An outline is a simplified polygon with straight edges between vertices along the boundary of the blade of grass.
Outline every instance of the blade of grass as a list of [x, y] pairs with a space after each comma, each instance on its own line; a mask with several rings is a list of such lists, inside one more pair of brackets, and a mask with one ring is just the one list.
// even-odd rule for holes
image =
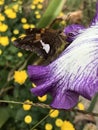
[[48, 7], [47, 8], [44, 14], [41, 19], [37, 25], [38, 28], [43, 28], [50, 24], [58, 15], [61, 11], [63, 6], [66, 1], [67, 0], [51, 0]]
[[7, 107], [0, 107], [0, 128], [2, 128], [2, 127], [10, 117], [9, 110], [9, 108]]
[[[5, 100], [0, 100], [0, 103], [7, 103], [18, 104], [22, 105], [25, 104], [29, 104], [29, 105], [38, 107], [51, 109], [51, 107], [49, 105], [41, 103], [34, 103], [22, 102], [10, 100], [11, 101]], [[71, 109], [70, 111], [78, 112], [84, 114], [88, 114], [98, 117], [98, 113], [87, 111], [76, 109]], [[62, 110], [63, 110], [63, 109], [62, 108]]]
[[90, 112], [92, 112], [93, 111], [97, 101], [98, 101], [98, 94], [96, 94], [91, 102], [89, 107], [87, 111]]

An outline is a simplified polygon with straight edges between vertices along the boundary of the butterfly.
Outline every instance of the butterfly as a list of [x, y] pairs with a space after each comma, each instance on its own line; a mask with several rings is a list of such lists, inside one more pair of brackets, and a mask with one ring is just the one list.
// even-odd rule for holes
[[69, 45], [64, 41], [66, 41], [66, 37], [62, 30], [57, 30], [46, 28], [34, 28], [32, 29], [27, 29], [26, 32], [26, 36], [18, 38], [14, 41], [14, 45], [19, 48], [29, 51], [34, 52], [38, 55], [44, 58], [45, 59], [49, 60], [49, 62], [51, 62], [58, 57], [58, 55]]

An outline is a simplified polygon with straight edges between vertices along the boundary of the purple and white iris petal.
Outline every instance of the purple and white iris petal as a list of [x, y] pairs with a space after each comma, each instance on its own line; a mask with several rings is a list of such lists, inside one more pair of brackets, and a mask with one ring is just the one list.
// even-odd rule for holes
[[76, 38], [62, 53], [57, 59], [47, 66], [28, 66], [28, 74], [32, 82], [35, 82], [37, 85], [37, 87], [30, 90], [34, 93], [34, 94], [38, 96], [42, 96], [47, 93], [49, 93], [52, 95], [53, 99], [51, 105], [53, 108], [62, 109], [70, 109], [76, 105], [78, 101], [79, 95], [81, 95], [86, 98], [89, 99], [91, 99], [98, 91], [98, 27], [96, 23], [95, 26], [90, 26], [90, 28], [85, 29], [82, 33], [78, 34]]
[[78, 35], [78, 34], [82, 33], [85, 29], [84, 26], [76, 24], [71, 24], [73, 25], [70, 25], [66, 27], [65, 28], [63, 31], [65, 34], [67, 38], [66, 41], [70, 43], [74, 41], [72, 40], [75, 40]]

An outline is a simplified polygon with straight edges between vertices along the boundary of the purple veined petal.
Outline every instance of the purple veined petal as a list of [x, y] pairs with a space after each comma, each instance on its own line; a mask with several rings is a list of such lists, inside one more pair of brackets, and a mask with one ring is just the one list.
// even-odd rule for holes
[[59, 58], [58, 58], [53, 62], [47, 66], [29, 66], [28, 68], [28, 72], [30, 79], [38, 85], [37, 87], [31, 90], [35, 95], [43, 96], [44, 94], [49, 93], [52, 95], [53, 99], [51, 106], [54, 108], [61, 109], [70, 109], [76, 105], [77, 104], [79, 95], [81, 95], [86, 98], [89, 99], [91, 99], [94, 95], [94, 94], [98, 92], [98, 45], [98, 27], [97, 29], [94, 25], [93, 27], [87, 29], [74, 40], [71, 45], [70, 44], [66, 50], [64, 50], [64, 51]]
[[47, 94], [48, 89], [49, 91], [52, 85], [53, 87], [54, 79], [50, 78], [52, 77], [52, 73], [49, 72], [51, 72], [49, 68], [49, 67], [42, 66], [38, 66], [32, 65], [34, 66], [29, 65], [28, 68], [28, 73], [30, 80], [36, 84], [37, 86], [37, 90], [36, 88], [32, 88], [31, 91], [33, 93], [38, 96], [43, 96], [46, 92]]
[[96, 7], [96, 13], [91, 23], [91, 26], [98, 25], [98, 0], [97, 0]]
[[[71, 85], [75, 87], [71, 87], [71, 90], [73, 90], [73, 88], [79, 93], [83, 96], [89, 99], [97, 92], [98, 92], [98, 75], [96, 74], [98, 70], [97, 71], [98, 65], [98, 37], [98, 29], [95, 28], [97, 27], [93, 27], [88, 29], [75, 40], [61, 55], [61, 56], [64, 62], [64, 58], [66, 60], [65, 65], [69, 70], [66, 71], [69, 72], [68, 76], [70, 76], [70, 82], [71, 84], [71, 79], [76, 79], [74, 80], [73, 81], [73, 85]], [[61, 64], [59, 61], [58, 64], [59, 62], [61, 66]], [[67, 66], [66, 64], [67, 61]], [[58, 66], [60, 67], [59, 64]], [[63, 71], [64, 73], [64, 70]], [[97, 87], [94, 87], [95, 86]], [[80, 88], [82, 89], [79, 89]]]
[[28, 74], [32, 82], [35, 82], [38, 86], [35, 88], [31, 90], [35, 95], [43, 96], [44, 94], [48, 93], [53, 97], [51, 105], [53, 108], [62, 109], [70, 109], [76, 105], [78, 101], [79, 95], [80, 95], [90, 100], [97, 92], [98, 94], [98, 28], [95, 23], [95, 25], [91, 26], [83, 31], [82, 33], [78, 34], [76, 38], [74, 40], [62, 53], [58, 58], [47, 66], [29, 66], [28, 69]]
[[76, 105], [77, 105], [79, 96], [79, 94], [75, 92], [71, 91], [67, 91], [64, 93], [60, 93], [59, 90], [57, 94], [56, 92], [56, 95], [53, 96], [53, 100], [51, 104], [51, 107], [58, 109], [67, 109], [65, 110], [72, 108]]
[[64, 31], [63, 31], [67, 37], [66, 41], [70, 43], [76, 38], [78, 34], [82, 33], [85, 28], [84, 26], [76, 24], [71, 24], [73, 25], [70, 25], [64, 28]]
[[43, 84], [41, 83], [44, 82], [48, 79], [50, 78], [51, 74], [49, 74], [50, 70], [49, 71], [48, 67], [43, 66], [39, 66], [33, 65], [34, 66], [29, 65], [28, 68], [28, 74], [31, 81], [33, 82], [37, 85]]

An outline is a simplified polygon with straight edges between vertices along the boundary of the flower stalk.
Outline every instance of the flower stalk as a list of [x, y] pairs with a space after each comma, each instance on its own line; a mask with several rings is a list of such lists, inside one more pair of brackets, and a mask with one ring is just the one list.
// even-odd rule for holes
[[[0, 100], [0, 103], [8, 103], [15, 104], [24, 105], [25, 104], [33, 106], [38, 107], [49, 109], [53, 109], [48, 105], [43, 103], [35, 103], [25, 102], [13, 101], [9, 100], [11, 101], [5, 100]], [[74, 108], [75, 109], [71, 109], [70, 111], [77, 112], [84, 114], [89, 114], [93, 116], [98, 116], [98, 113], [86, 111], [85, 110], [81, 110]], [[62, 110], [63, 110], [63, 109], [62, 108]], [[69, 110], [68, 109], [68, 111], [69, 111]]]

